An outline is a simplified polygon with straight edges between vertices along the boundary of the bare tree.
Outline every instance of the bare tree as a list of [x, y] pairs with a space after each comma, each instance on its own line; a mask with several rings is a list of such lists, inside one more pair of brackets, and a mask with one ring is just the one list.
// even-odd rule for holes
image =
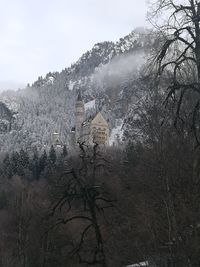
[[165, 75], [169, 75], [170, 81], [167, 85], [168, 94], [167, 92], [166, 103], [167, 103], [172, 99], [176, 104], [176, 112], [175, 125], [182, 120], [181, 117], [182, 106], [184, 106], [184, 102], [190, 100], [190, 106], [188, 112], [190, 112], [192, 117], [191, 122], [191, 126], [195, 136], [197, 144], [200, 144], [198, 133], [199, 133], [199, 126], [198, 124], [200, 104], [200, 24], [199, 26], [200, 18], [200, 1], [188, 0], [183, 1], [175, 0], [158, 0], [152, 4], [152, 9], [149, 15], [149, 19], [159, 32], [161, 38], [163, 42], [157, 53], [155, 60], [156, 60], [157, 72], [159, 79]]
[[60, 214], [60, 216], [54, 224], [50, 227], [49, 231], [59, 226], [74, 224], [78, 223], [80, 234], [78, 240], [72, 244], [73, 248], [68, 255], [72, 256], [77, 255], [80, 264], [97, 265], [105, 267], [107, 266], [104, 248], [104, 242], [102, 234], [100, 215], [104, 215], [104, 210], [113, 206], [113, 202], [104, 191], [103, 187], [96, 182], [97, 170], [105, 165], [106, 160], [102, 157], [97, 144], [95, 144], [92, 150], [88, 151], [90, 149], [83, 143], [79, 143], [80, 151], [81, 151], [80, 155], [81, 162], [79, 168], [71, 166], [68, 160], [65, 163], [65, 170], [62, 177], [64, 184], [60, 184], [62, 188], [62, 192], [54, 202], [51, 211], [51, 215], [56, 215]]

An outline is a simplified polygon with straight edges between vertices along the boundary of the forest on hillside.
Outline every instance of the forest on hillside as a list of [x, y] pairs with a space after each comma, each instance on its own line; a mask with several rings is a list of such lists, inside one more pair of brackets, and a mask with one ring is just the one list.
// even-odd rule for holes
[[200, 107], [200, 2], [192, 0], [158, 0], [153, 4], [149, 14], [149, 19], [156, 28], [156, 33], [160, 41], [152, 50], [148, 61], [142, 70], [136, 82], [132, 83], [133, 87], [137, 86], [142, 94], [134, 95], [140, 99], [130, 109], [124, 120], [124, 143], [103, 148], [97, 144], [88, 147], [84, 142], [77, 144], [76, 154], [66, 146], [58, 153], [53, 145], [48, 151], [39, 149], [35, 146], [28, 150], [23, 147], [19, 150], [2, 154], [0, 165], [0, 267], [61, 267], [94, 266], [105, 267], [140, 266], [139, 262], [152, 267], [200, 267]]

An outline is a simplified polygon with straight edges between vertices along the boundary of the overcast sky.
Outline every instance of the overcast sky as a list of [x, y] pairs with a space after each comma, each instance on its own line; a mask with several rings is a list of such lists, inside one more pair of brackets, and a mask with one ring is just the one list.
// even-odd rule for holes
[[83, 53], [92, 48], [95, 43], [103, 41], [115, 41], [129, 33], [135, 28], [146, 24], [146, 13], [147, 9], [146, 0], [6, 0], [0, 0], [1, 7], [0, 12], [0, 90], [5, 89], [15, 89], [23, 84], [32, 83], [38, 76], [43, 75], [50, 71], [59, 71], [76, 61]]

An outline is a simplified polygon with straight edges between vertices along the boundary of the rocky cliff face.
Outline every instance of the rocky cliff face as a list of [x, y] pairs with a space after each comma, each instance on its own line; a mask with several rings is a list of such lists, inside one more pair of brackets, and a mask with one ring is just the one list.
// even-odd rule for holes
[[[146, 58], [152, 47], [155, 39], [150, 31], [142, 29], [137, 29], [115, 43], [111, 42], [106, 42], [95, 44], [93, 48], [85, 53], [76, 63], [65, 69], [60, 72], [49, 72], [44, 78], [40, 77], [30, 86], [17, 92], [10, 93], [9, 98], [6, 92], [0, 97], [0, 100], [7, 98], [7, 102], [16, 104], [17, 115], [13, 123], [8, 132], [3, 130], [0, 134], [0, 140], [1, 150], [4, 151], [11, 148], [16, 149], [23, 147], [28, 149], [36, 146], [41, 149], [51, 144], [51, 134], [55, 131], [59, 132], [61, 140], [70, 147], [70, 130], [74, 123], [74, 108], [77, 91], [81, 90], [85, 103], [95, 99], [95, 106], [92, 111], [101, 109], [104, 114], [109, 121], [110, 125], [110, 130], [116, 129], [116, 121], [123, 120], [126, 116], [130, 106], [134, 100], [133, 96], [138, 90], [138, 78], [142, 68], [146, 62]], [[1, 120], [4, 116], [2, 111]]]

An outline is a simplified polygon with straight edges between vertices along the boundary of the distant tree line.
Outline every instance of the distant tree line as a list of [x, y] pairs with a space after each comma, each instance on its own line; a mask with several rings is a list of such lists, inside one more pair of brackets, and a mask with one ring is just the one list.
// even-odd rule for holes
[[31, 153], [31, 154], [26, 151], [22, 149], [19, 152], [17, 151], [12, 152], [11, 154], [7, 154], [4, 158], [2, 162], [1, 172], [3, 176], [7, 177], [5, 178], [10, 178], [16, 175], [22, 176], [26, 176], [26, 179], [30, 180], [38, 180], [41, 176], [44, 171], [48, 168], [48, 166], [56, 164], [60, 161], [61, 161], [68, 155], [67, 149], [65, 144], [62, 149], [63, 150], [58, 153], [57, 154], [54, 147], [53, 144], [47, 154], [46, 150], [45, 150], [41, 153], [38, 152], [36, 146], [34, 149], [33, 153]]

